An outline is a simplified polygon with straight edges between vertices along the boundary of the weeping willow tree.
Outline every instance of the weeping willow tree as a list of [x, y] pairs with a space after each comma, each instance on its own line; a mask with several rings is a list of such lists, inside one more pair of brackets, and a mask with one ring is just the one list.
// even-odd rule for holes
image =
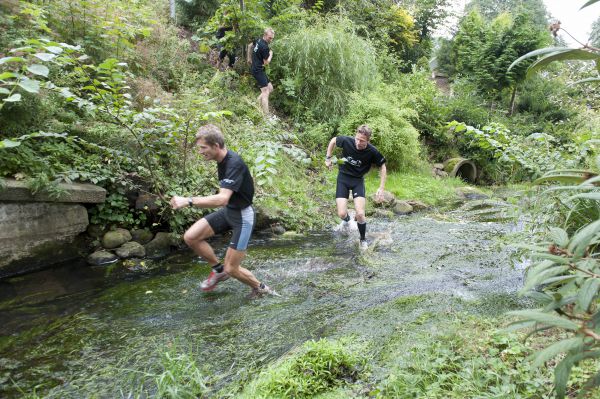
[[273, 75], [279, 86], [277, 91], [283, 107], [289, 112], [296, 115], [309, 111], [318, 119], [324, 120], [339, 117], [347, 110], [349, 94], [353, 92], [362, 92], [373, 85], [377, 74], [374, 49], [368, 41], [356, 35], [349, 20], [341, 18], [317, 19], [314, 23], [306, 25], [280, 40], [274, 41], [274, 68]]

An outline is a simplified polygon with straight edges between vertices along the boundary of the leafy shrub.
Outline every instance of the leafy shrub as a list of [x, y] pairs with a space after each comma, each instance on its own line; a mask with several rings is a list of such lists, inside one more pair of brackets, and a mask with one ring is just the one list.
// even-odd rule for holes
[[[568, 215], [565, 229], [546, 225], [547, 231], [543, 240], [537, 240], [536, 245], [523, 245], [524, 248], [530, 250], [534, 263], [528, 268], [526, 282], [520, 293], [535, 300], [539, 309], [516, 311], [509, 313], [520, 318], [514, 327], [532, 329], [531, 335], [550, 329], [555, 329], [565, 332], [565, 336], [557, 337], [543, 349], [536, 352], [534, 358], [534, 367], [539, 367], [560, 355], [554, 364], [556, 397], [561, 398], [566, 396], [569, 377], [574, 375], [574, 366], [592, 358], [597, 366], [599, 354], [600, 340], [598, 321], [600, 317], [599, 301], [600, 283], [598, 276], [600, 265], [598, 260], [600, 223], [598, 216], [600, 208], [600, 193], [596, 185], [600, 178], [594, 176], [578, 185], [562, 187], [562, 191], [569, 195], [561, 208], [555, 207], [554, 212]], [[584, 391], [594, 389], [597, 394], [599, 383], [596, 375], [585, 377]], [[581, 203], [585, 203], [585, 208], [580, 208]], [[550, 196], [555, 197], [555, 193], [549, 192]], [[575, 212], [575, 218], [570, 217]]]
[[373, 131], [372, 142], [387, 159], [387, 167], [393, 170], [400, 170], [405, 171], [422, 169], [423, 163], [421, 156], [422, 149], [418, 140], [418, 132], [409, 121], [415, 120], [418, 116], [415, 110], [404, 108], [392, 88], [382, 85], [380, 88], [365, 95], [355, 94], [351, 97], [351, 101], [348, 112], [340, 124], [340, 133], [353, 136], [358, 126], [366, 123]]
[[312, 397], [317, 394], [322, 393], [357, 379], [365, 367], [365, 359], [358, 355], [348, 339], [336, 341], [322, 339], [318, 341], [308, 341], [297, 351], [260, 374], [243, 393], [242, 397], [255, 398], [263, 398], [284, 397], [307, 398]]
[[320, 120], [330, 120], [341, 116], [347, 108], [348, 96], [351, 92], [362, 92], [374, 84], [374, 80], [377, 72], [373, 62], [375, 55], [372, 47], [366, 40], [359, 37], [353, 32], [350, 21], [339, 18], [315, 19], [302, 28], [279, 40], [273, 42], [274, 55], [273, 68], [274, 81], [280, 84], [274, 93], [275, 99], [290, 113], [296, 115], [308, 109]]
[[[414, 339], [415, 344], [399, 360], [399, 364], [391, 370], [388, 378], [384, 380], [379, 397], [425, 397], [433, 399], [458, 398], [517, 398], [550, 397], [550, 376], [532, 367], [527, 358], [533, 352], [522, 341], [522, 336], [508, 332], [493, 332], [497, 328], [491, 323], [484, 320], [471, 318], [449, 327], [447, 332], [434, 336], [420, 336]], [[575, 373], [579, 378], [572, 380], [570, 385], [574, 393], [582, 384], [581, 377], [589, 376], [597, 367], [589, 364], [584, 368], [578, 368]]]
[[457, 122], [453, 122], [448, 125], [454, 129], [462, 154], [476, 161], [477, 165], [487, 174], [487, 178], [495, 182], [504, 182], [515, 180], [530, 179], [540, 177], [543, 173], [560, 167], [572, 168], [577, 167], [586, 161], [588, 154], [591, 150], [589, 146], [562, 145], [550, 135], [542, 133], [535, 133], [525, 137], [515, 134], [500, 124], [492, 124], [484, 127], [480, 130]]

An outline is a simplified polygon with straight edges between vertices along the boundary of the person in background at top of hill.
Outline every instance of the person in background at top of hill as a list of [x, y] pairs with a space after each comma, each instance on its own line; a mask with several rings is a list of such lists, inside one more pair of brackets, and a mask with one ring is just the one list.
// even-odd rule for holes
[[273, 41], [275, 34], [272, 28], [266, 28], [264, 31], [263, 37], [256, 40], [252, 43], [248, 45], [249, 58], [251, 62], [250, 72], [256, 80], [259, 88], [261, 92], [257, 99], [260, 104], [264, 114], [269, 116], [269, 95], [273, 90], [273, 86], [266, 75], [265, 68], [266, 65], [270, 64], [273, 56], [273, 51], [269, 48], [269, 44]]

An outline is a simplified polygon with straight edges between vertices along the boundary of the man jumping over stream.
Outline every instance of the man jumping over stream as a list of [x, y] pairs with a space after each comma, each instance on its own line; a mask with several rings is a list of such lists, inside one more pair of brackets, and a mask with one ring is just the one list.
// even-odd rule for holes
[[380, 169], [380, 185], [376, 193], [376, 201], [382, 201], [385, 186], [386, 174], [385, 159], [377, 149], [369, 143], [372, 133], [371, 129], [366, 125], [362, 125], [357, 128], [354, 138], [347, 136], [340, 136], [332, 138], [327, 147], [325, 163], [328, 168], [332, 168], [332, 155], [336, 146], [342, 148], [342, 157], [343, 163], [340, 164], [337, 180], [336, 195], [337, 214], [342, 219], [340, 230], [344, 232], [348, 232], [350, 219], [347, 207], [348, 197], [351, 192], [354, 200], [355, 216], [360, 236], [359, 247], [362, 251], [368, 249], [368, 243], [366, 239], [366, 226], [365, 209], [366, 205], [364, 176], [370, 169], [372, 164], [376, 164]]
[[[255, 216], [252, 204], [254, 193], [254, 183], [247, 166], [238, 154], [226, 148], [221, 130], [216, 125], [208, 124], [199, 129], [196, 135], [195, 147], [206, 161], [217, 161], [219, 184], [220, 188], [218, 194], [201, 197], [191, 197], [173, 196], [169, 203], [173, 209], [188, 207], [212, 208], [223, 207], [193, 224], [184, 234], [184, 241], [199, 256], [205, 259], [212, 268], [208, 278], [201, 283], [201, 288], [204, 292], [213, 290], [219, 282], [227, 280], [230, 276], [251, 287], [251, 297], [262, 296], [266, 294], [278, 295], [264, 283], [259, 282], [251, 272], [241, 266], [254, 225]], [[225, 232], [232, 229], [233, 234], [223, 262], [221, 263], [216, 256], [213, 249], [206, 240], [213, 235]]]

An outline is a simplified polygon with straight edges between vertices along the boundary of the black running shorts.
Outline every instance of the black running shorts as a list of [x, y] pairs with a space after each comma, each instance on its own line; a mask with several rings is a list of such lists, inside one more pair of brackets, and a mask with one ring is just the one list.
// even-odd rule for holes
[[258, 71], [252, 71], [252, 75], [253, 75], [257, 82], [258, 87], [261, 88], [265, 87], [269, 84], [269, 80], [264, 70], [260, 70]]
[[342, 198], [349, 199], [349, 193], [352, 193], [353, 198], [361, 197], [365, 197], [365, 186], [363, 177], [356, 177], [348, 175], [343, 173], [339, 173], [337, 179], [336, 198]]
[[229, 230], [233, 232], [229, 247], [241, 251], [246, 251], [253, 228], [255, 217], [253, 206], [249, 206], [243, 209], [234, 209], [225, 207], [204, 217], [213, 230], [215, 234], [223, 233]]

